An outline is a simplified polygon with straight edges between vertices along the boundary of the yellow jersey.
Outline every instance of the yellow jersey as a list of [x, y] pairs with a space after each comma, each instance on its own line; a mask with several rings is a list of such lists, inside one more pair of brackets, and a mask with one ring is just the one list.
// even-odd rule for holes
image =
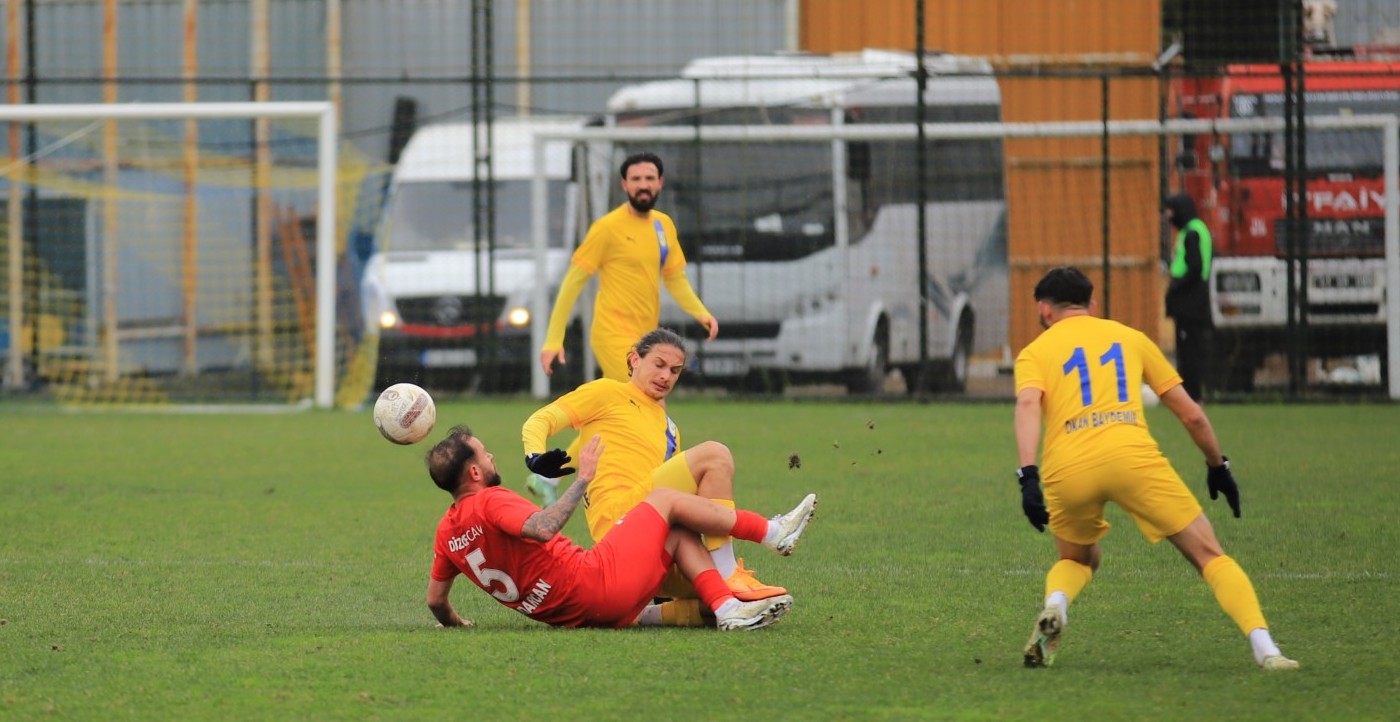
[[1157, 345], [1139, 331], [1117, 322], [1085, 315], [1060, 319], [1020, 352], [1015, 363], [1016, 394], [1029, 387], [1043, 391], [1042, 416], [1045, 427], [1041, 456], [1042, 476], [1048, 480], [1062, 478], [1103, 461], [1133, 455], [1160, 456], [1160, 451], [1149, 431], [1142, 404], [1141, 389], [1144, 381], [1158, 395], [1183, 382]]
[[656, 210], [651, 211], [648, 218], [637, 218], [625, 203], [597, 220], [572, 256], [572, 264], [591, 274], [598, 273], [598, 285], [592, 333], [620, 337], [628, 348], [644, 335], [657, 327], [660, 317], [662, 281], [685, 273], [686, 260], [678, 239], [676, 228], [670, 217]]
[[584, 384], [534, 413], [521, 429], [526, 454], [546, 450], [549, 437], [569, 426], [577, 429], [584, 444], [595, 435], [600, 435], [605, 445], [595, 476], [588, 488], [587, 497], [590, 506], [621, 497], [629, 500], [623, 511], [640, 502], [652, 489], [652, 472], [680, 449], [679, 431], [670, 420], [663, 404], [649, 397], [632, 383], [602, 378]]

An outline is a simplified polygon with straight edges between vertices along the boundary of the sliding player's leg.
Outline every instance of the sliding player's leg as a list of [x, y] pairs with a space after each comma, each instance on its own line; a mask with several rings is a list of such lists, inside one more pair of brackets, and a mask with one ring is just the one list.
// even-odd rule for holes
[[777, 621], [791, 608], [792, 598], [787, 595], [779, 595], [755, 601], [741, 601], [736, 599], [713, 565], [710, 556], [694, 532], [681, 529], [673, 529], [667, 543], [676, 564], [692, 582], [702, 602], [714, 612], [717, 628], [721, 631], [745, 631], [765, 627]]
[[[733, 488], [735, 466], [731, 452], [725, 445], [712, 441], [706, 441], [677, 454], [654, 471], [652, 478], [654, 488], [670, 488], [704, 497], [731, 509], [735, 507]], [[743, 600], [752, 600], [787, 594], [786, 588], [761, 583], [735, 554], [732, 539], [729, 534], [707, 534], [704, 539], [705, 546], [710, 552], [715, 565], [737, 597]]]
[[670, 522], [701, 534], [733, 536], [743, 540], [761, 544], [781, 555], [790, 554], [816, 511], [817, 496], [809, 493], [789, 512], [766, 518], [750, 510], [737, 510], [704, 498], [666, 488], [658, 488], [649, 493], [646, 502], [654, 507]]

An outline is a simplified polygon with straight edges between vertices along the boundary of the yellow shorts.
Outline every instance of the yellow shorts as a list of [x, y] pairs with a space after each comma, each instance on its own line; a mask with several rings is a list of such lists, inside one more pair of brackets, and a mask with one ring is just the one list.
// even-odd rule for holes
[[694, 495], [698, 490], [697, 484], [691, 473], [683, 449], [653, 471], [650, 486], [636, 488], [627, 493], [614, 493], [603, 499], [590, 499], [585, 514], [591, 536], [595, 542], [600, 540], [622, 516], [644, 500], [653, 488], [659, 487], [670, 488]]
[[657, 598], [684, 599], [693, 599], [698, 598], [698, 594], [690, 580], [681, 572], [678, 565], [673, 564], [671, 568], [665, 577], [662, 584], [656, 593]]
[[[685, 451], [680, 451], [653, 471], [650, 487], [640, 488], [629, 494], [614, 494], [608, 499], [590, 502], [585, 512], [591, 535], [596, 543], [608, 532], [624, 514], [643, 501], [652, 488], [661, 487], [674, 489], [687, 493], [694, 494], [699, 490], [685, 458]], [[696, 598], [696, 593], [693, 586], [674, 564], [657, 595], [662, 597], [679, 598]]]
[[1202, 507], [1164, 456], [1149, 457], [1131, 457], [1114, 459], [1066, 478], [1045, 478], [1044, 489], [1047, 508], [1050, 514], [1050, 529], [1058, 537], [1074, 543], [1087, 545], [1096, 543], [1109, 531], [1110, 525], [1104, 518], [1105, 502], [1112, 501], [1125, 510], [1134, 520], [1140, 531], [1149, 542], [1154, 543], [1181, 531], [1201, 513]]

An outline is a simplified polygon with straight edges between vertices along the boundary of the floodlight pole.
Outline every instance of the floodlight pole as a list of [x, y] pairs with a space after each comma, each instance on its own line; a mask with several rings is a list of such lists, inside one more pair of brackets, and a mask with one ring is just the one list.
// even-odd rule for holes
[[[928, 74], [925, 64], [925, 4], [923, 0], [918, 0], [916, 10], [916, 91], [915, 118], [917, 134], [916, 141], [916, 192], [917, 230], [916, 234], [918, 267], [916, 275], [919, 292], [919, 344], [918, 371], [915, 379], [905, 379], [910, 391], [922, 392], [929, 387], [929, 293], [927, 213], [928, 190], [926, 121], [927, 117], [927, 101], [926, 97]], [[871, 354], [878, 353], [879, 349], [872, 346]]]
[[531, 394], [536, 398], [545, 398], [550, 390], [548, 377], [535, 355], [541, 352], [547, 331], [547, 316], [549, 312], [547, 292], [549, 281], [547, 273], [548, 215], [548, 203], [545, 149], [548, 138], [538, 133], [532, 137], [533, 151], [533, 164], [531, 186], [531, 234], [534, 257], [535, 281], [533, 285], [531, 304], [531, 352], [527, 357], [531, 365]]

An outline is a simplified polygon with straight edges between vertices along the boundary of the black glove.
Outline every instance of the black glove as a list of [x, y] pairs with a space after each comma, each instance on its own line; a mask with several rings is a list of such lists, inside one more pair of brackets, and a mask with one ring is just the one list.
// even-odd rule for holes
[[526, 455], [525, 462], [527, 467], [534, 473], [547, 478], [559, 478], [576, 472], [576, 468], [563, 466], [571, 461], [571, 457], [562, 449], [556, 448], [546, 452]]
[[1223, 456], [1223, 463], [1217, 467], [1211, 467], [1207, 461], [1207, 486], [1212, 500], [1216, 500], [1219, 494], [1223, 494], [1231, 509], [1235, 518], [1239, 518], [1241, 513], [1238, 487], [1230, 469], [1229, 459]]
[[1049, 516], [1040, 486], [1039, 468], [1035, 465], [1028, 465], [1018, 469], [1017, 474], [1021, 488], [1022, 498], [1022, 509], [1028, 520], [1038, 531], [1043, 532], [1049, 520]]

